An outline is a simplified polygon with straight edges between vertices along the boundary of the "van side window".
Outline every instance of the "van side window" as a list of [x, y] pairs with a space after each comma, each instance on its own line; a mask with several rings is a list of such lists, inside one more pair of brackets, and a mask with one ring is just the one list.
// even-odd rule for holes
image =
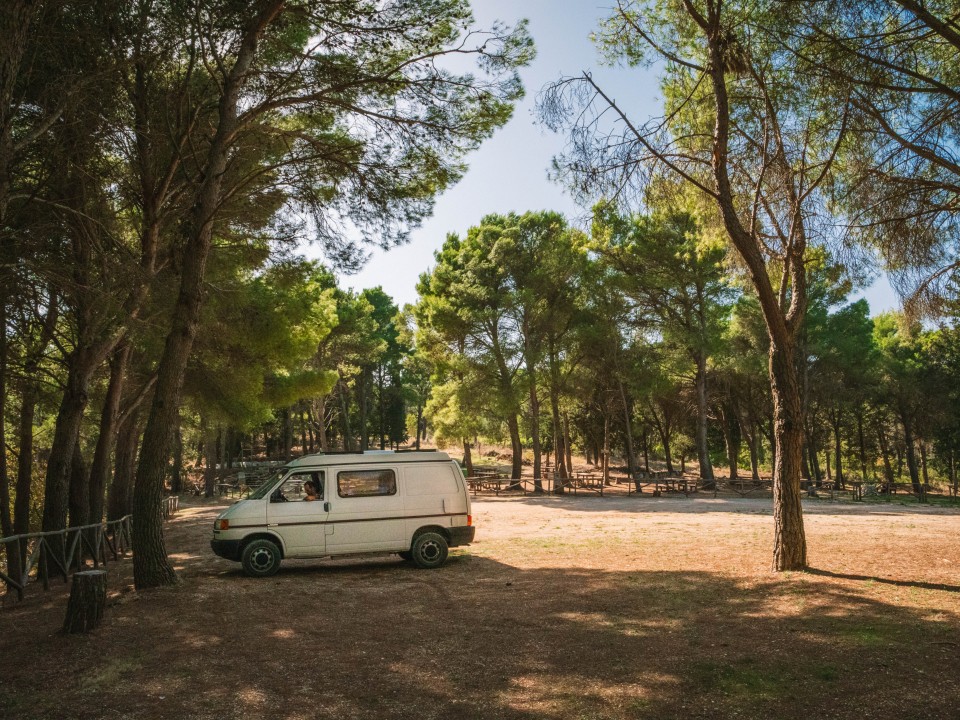
[[396, 475], [393, 469], [384, 469], [380, 470], [362, 470], [340, 471], [337, 476], [338, 495], [343, 498], [358, 497], [387, 496], [397, 494], [397, 488]]

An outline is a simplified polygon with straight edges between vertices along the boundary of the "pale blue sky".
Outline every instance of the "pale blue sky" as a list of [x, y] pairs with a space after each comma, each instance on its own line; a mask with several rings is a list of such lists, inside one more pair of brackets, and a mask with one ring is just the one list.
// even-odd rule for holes
[[[505, 126], [468, 158], [470, 168], [461, 182], [438, 198], [433, 216], [412, 233], [410, 244], [387, 251], [375, 250], [366, 267], [357, 275], [341, 278], [341, 285], [358, 289], [380, 285], [400, 305], [417, 301], [415, 286], [419, 275], [433, 265], [433, 252], [440, 248], [448, 232], [463, 234], [486, 214], [550, 209], [560, 211], [573, 220], [584, 217], [584, 209], [577, 206], [558, 184], [551, 182], [546, 175], [552, 158], [562, 149], [566, 139], [536, 124], [534, 109], [537, 94], [545, 84], [562, 76], [590, 70], [605, 90], [633, 112], [647, 116], [659, 113], [657, 80], [654, 71], [601, 67], [597, 52], [588, 37], [598, 18], [605, 16], [611, 3], [592, 0], [473, 0], [474, 13], [479, 27], [488, 27], [497, 19], [512, 25], [521, 18], [526, 18], [538, 52], [534, 63], [520, 72], [527, 94]], [[896, 306], [898, 301], [884, 278], [865, 292], [873, 314]]]

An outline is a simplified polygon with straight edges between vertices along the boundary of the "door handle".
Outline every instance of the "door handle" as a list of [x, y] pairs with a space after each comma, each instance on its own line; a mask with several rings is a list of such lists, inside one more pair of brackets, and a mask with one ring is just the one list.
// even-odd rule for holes
[[330, 502], [325, 500], [324, 505], [324, 512], [330, 512]]

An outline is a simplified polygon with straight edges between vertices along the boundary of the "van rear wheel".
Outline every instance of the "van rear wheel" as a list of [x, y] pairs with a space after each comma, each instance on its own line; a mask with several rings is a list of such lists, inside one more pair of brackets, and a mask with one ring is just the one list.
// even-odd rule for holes
[[269, 577], [276, 573], [281, 563], [281, 553], [278, 547], [274, 542], [264, 539], [250, 541], [244, 548], [241, 559], [243, 569], [248, 576], [255, 577]]
[[411, 549], [412, 560], [419, 568], [428, 569], [440, 567], [446, 560], [448, 553], [448, 545], [444, 537], [438, 533], [432, 532], [427, 532], [415, 537]]

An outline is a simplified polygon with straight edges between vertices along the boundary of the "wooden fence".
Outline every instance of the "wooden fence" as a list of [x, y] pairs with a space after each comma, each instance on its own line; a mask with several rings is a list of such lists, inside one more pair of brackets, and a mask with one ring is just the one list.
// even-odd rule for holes
[[[13, 572], [12, 576], [0, 569], [0, 579], [6, 584], [8, 592], [16, 591], [19, 601], [23, 599], [23, 591], [31, 580], [41, 582], [44, 590], [48, 590], [51, 576], [61, 578], [65, 584], [72, 573], [83, 570], [86, 557], [92, 559], [94, 568], [107, 564], [108, 559], [118, 560], [125, 556], [132, 546], [132, 515], [127, 515], [120, 519], [55, 531], [39, 532], [0, 538], [0, 548], [5, 549], [4, 558], [11, 558], [10, 545], [17, 546], [12, 556], [21, 558], [19, 577], [15, 568], [7, 567], [8, 572]], [[179, 508], [179, 498], [171, 495], [162, 501], [160, 509], [163, 518], [168, 520]]]

